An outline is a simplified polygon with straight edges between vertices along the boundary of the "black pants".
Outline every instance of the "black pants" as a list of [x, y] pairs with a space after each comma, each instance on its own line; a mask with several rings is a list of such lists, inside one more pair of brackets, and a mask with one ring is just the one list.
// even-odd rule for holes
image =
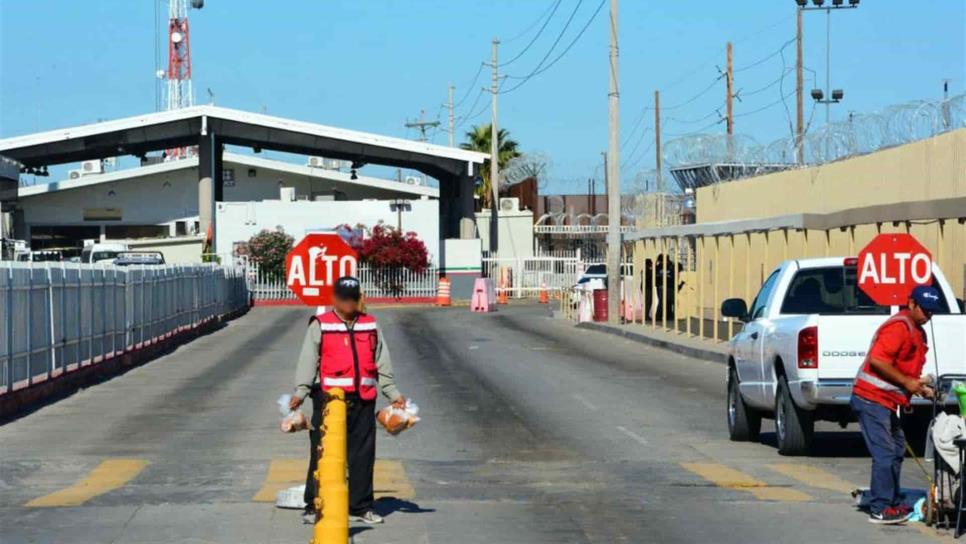
[[[349, 477], [349, 514], [360, 515], [371, 509], [374, 498], [373, 479], [375, 456], [375, 401], [364, 401], [359, 399], [357, 395], [347, 395], [347, 458]], [[309, 508], [314, 508], [313, 504], [316, 493], [316, 484], [313, 474], [318, 461], [318, 446], [321, 436], [320, 431], [310, 431], [311, 453], [306, 482], [306, 489], [304, 499]], [[313, 391], [316, 410], [313, 416], [313, 427], [319, 429], [321, 422], [321, 395]]]

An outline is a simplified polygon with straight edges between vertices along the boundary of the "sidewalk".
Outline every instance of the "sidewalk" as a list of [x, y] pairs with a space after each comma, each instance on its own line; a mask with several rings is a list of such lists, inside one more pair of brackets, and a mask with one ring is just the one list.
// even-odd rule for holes
[[[613, 326], [605, 323], [595, 322], [577, 323], [577, 327], [621, 336], [630, 340], [669, 350], [683, 355], [715, 362], [726, 363], [728, 355], [727, 343], [715, 342], [707, 339], [703, 340], [683, 333], [666, 331], [659, 328], [654, 328], [649, 325], [643, 326], [639, 323], [630, 323]], [[559, 316], [554, 312], [554, 318]]]

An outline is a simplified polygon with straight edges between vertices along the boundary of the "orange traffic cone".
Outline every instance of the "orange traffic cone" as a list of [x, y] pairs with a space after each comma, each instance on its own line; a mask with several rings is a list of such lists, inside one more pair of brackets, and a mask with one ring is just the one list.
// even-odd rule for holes
[[540, 291], [539, 302], [542, 304], [549, 304], [549, 296], [546, 284], [545, 282], [542, 282]]
[[443, 277], [439, 279], [436, 306], [451, 306], [451, 284], [447, 277]]
[[497, 301], [498, 304], [507, 304], [508, 300], [507, 299], [507, 293], [504, 282], [501, 282], [501, 286], [498, 290], [498, 294]]

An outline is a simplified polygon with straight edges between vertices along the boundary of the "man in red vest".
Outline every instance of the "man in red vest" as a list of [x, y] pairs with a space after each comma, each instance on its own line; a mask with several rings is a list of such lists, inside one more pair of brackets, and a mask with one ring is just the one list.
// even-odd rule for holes
[[311, 420], [311, 456], [306, 481], [304, 522], [315, 523], [314, 501], [317, 491], [313, 475], [317, 462], [323, 400], [321, 392], [340, 387], [346, 394], [347, 420], [347, 452], [350, 520], [370, 524], [382, 523], [384, 519], [373, 510], [373, 476], [375, 457], [375, 402], [378, 390], [395, 405], [402, 407], [406, 400], [396, 389], [389, 351], [374, 317], [360, 310], [361, 289], [358, 279], [347, 276], [338, 279], [334, 285], [333, 310], [320, 312], [310, 320], [299, 358], [296, 374], [296, 388], [289, 407], [295, 411], [308, 396], [311, 406], [309, 413]]
[[935, 288], [920, 285], [912, 291], [906, 307], [885, 321], [876, 332], [864, 362], [855, 378], [851, 407], [858, 418], [863, 438], [872, 457], [871, 484], [867, 495], [870, 512], [869, 522], [883, 524], [903, 524], [909, 517], [911, 509], [900, 502], [900, 477], [906, 442], [899, 418], [900, 408], [909, 406], [912, 394], [931, 398], [933, 390], [925, 384], [931, 383], [931, 377], [922, 375], [928, 349], [925, 330], [921, 326], [929, 321], [933, 313], [941, 310], [940, 295]]

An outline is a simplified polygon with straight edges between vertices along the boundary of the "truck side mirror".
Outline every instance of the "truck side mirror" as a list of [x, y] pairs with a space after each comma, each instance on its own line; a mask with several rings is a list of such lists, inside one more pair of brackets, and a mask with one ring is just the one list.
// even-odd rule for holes
[[723, 301], [721, 308], [721, 314], [725, 317], [734, 318], [744, 322], [748, 322], [748, 310], [746, 302], [740, 298], [731, 298]]

